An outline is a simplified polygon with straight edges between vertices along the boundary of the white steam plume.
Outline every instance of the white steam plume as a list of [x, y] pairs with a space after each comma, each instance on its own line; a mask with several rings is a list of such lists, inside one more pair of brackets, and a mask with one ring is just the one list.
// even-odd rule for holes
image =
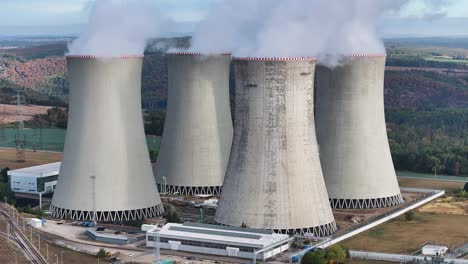
[[[222, 0], [214, 5], [210, 13], [198, 26], [194, 33], [192, 41], [192, 50], [205, 53], [216, 53], [230, 51], [235, 56], [280, 57], [287, 57], [310, 56], [322, 58], [338, 54], [353, 54], [386, 53], [383, 43], [377, 34], [377, 23], [379, 18], [386, 13], [395, 13], [411, 0], [246, 0]], [[439, 6], [447, 0], [421, 0], [431, 2], [433, 6]]]
[[89, 18], [88, 24], [80, 36], [69, 45], [69, 55], [91, 55], [107, 57], [111, 56], [132, 55], [139, 55], [143, 53], [148, 40], [159, 36], [163, 27], [170, 21], [160, 14], [153, 4], [147, 1], [141, 0], [128, 1], [104, 0], [97, 0], [92, 7]]

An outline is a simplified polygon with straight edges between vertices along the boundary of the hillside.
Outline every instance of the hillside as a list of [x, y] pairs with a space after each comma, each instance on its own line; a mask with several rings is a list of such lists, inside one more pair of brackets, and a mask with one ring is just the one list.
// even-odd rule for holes
[[468, 108], [468, 76], [449, 76], [439, 73], [420, 70], [402, 71], [397, 71], [387, 70], [385, 76], [385, 104], [387, 108], [417, 108], [422, 109], [445, 108], [457, 109], [458, 108]]
[[0, 78], [7, 80], [17, 85], [24, 87], [38, 90], [46, 86], [54, 85], [51, 82], [54, 77], [58, 77], [64, 75], [66, 68], [66, 62], [64, 57], [49, 57], [49, 58], [30, 60], [23, 62], [16, 60], [4, 60], [0, 65]]
[[[35, 45], [4, 50], [0, 52], [0, 102], [7, 103], [12, 100], [12, 96], [16, 95], [17, 90], [25, 90], [26, 103], [57, 106], [65, 106], [67, 101], [68, 87], [66, 72], [66, 62], [64, 56], [67, 48], [65, 42], [61, 42], [56, 44]], [[189, 38], [174, 38], [172, 39], [157, 39], [152, 41], [148, 46], [143, 65], [142, 84], [142, 104], [145, 109], [152, 111], [160, 111], [165, 110], [167, 94], [167, 71], [165, 55], [165, 51], [173, 47], [182, 48], [189, 46]]]

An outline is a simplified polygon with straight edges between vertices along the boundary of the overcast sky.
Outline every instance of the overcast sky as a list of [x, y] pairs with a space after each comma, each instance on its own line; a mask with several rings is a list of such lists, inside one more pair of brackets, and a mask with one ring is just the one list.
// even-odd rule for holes
[[[87, 23], [88, 14], [94, 0], [0, 0], [0, 35], [28, 35], [53, 34], [57, 35], [66, 34], [79, 34], [83, 25]], [[398, 14], [389, 15], [381, 20], [379, 31], [382, 36], [436, 36], [459, 35], [468, 36], [468, 0], [431, 0], [446, 3], [442, 9], [430, 16], [422, 17], [429, 7], [423, 2], [428, 0], [413, 0], [411, 4], [407, 6]], [[213, 2], [218, 0], [151, 0], [160, 10], [175, 20], [181, 23], [178, 31], [185, 32], [190, 32], [196, 23], [205, 16]]]

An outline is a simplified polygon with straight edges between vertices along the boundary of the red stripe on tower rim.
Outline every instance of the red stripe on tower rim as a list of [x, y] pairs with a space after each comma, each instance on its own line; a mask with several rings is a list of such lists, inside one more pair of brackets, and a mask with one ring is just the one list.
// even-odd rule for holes
[[[337, 56], [344, 57], [385, 57], [388, 55], [385, 53], [381, 53], [383, 54], [337, 54]], [[331, 53], [330, 56], [332, 56]]]
[[211, 56], [226, 55], [230, 55], [232, 54], [228, 52], [218, 53], [210, 53], [192, 52], [168, 52], [165, 54], [170, 55], [189, 55], [206, 56]]
[[135, 58], [142, 58], [145, 56], [143, 55], [124, 55], [108, 56], [90, 55], [66, 55], [66, 58], [81, 58], [86, 59], [84, 58], [91, 59], [118, 59]]
[[318, 59], [311, 57], [234, 57], [233, 60], [254, 61], [315, 61]]

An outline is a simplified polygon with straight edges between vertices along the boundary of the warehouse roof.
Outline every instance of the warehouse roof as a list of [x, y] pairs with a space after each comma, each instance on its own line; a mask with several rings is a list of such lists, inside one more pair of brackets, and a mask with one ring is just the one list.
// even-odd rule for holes
[[[288, 235], [274, 233], [266, 230], [232, 227], [213, 225], [193, 223], [175, 224], [177, 223], [168, 223], [160, 229], [159, 234], [161, 237], [172, 238], [176, 238], [189, 240], [206, 241], [224, 243], [229, 243], [235, 245], [248, 245], [259, 248], [263, 248], [289, 239]], [[154, 233], [154, 229], [153, 229], [147, 232]]]
[[58, 175], [60, 170], [61, 162], [56, 162], [54, 163], [44, 164], [42, 165], [13, 170], [8, 171], [8, 175], [13, 176], [24, 176], [35, 177], [37, 178]]

